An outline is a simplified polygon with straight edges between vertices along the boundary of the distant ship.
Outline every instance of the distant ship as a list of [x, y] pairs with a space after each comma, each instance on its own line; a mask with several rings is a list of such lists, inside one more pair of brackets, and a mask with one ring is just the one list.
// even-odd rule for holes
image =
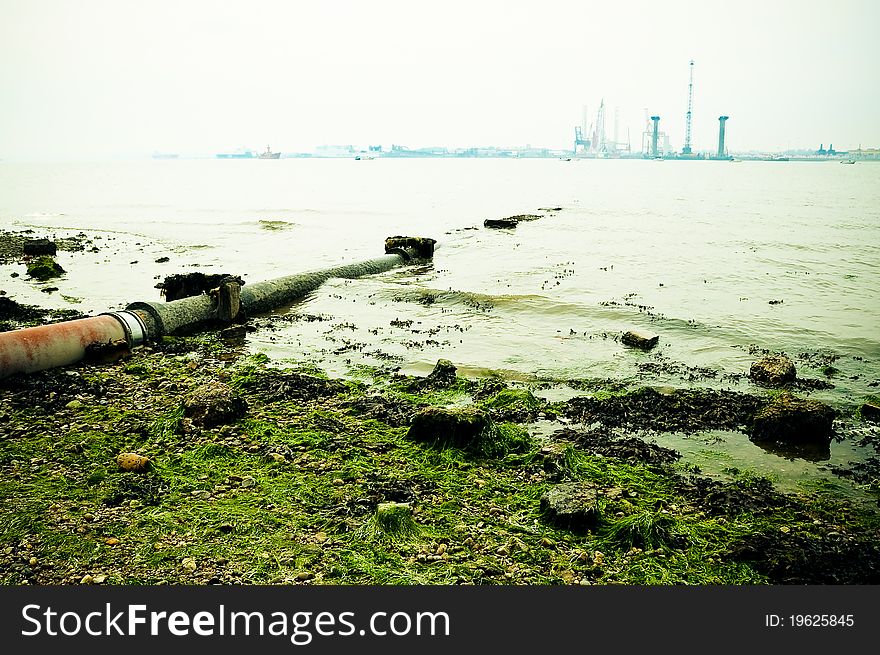
[[175, 153], [165, 153], [155, 152], [151, 155], [153, 159], [176, 159], [180, 156]]
[[271, 152], [270, 148], [267, 144], [267, 148], [265, 152], [259, 154], [258, 157], [260, 159], [280, 159], [281, 152]]
[[225, 159], [249, 159], [254, 158], [254, 153], [249, 150], [240, 150], [233, 153], [220, 153], [216, 154], [216, 158]]

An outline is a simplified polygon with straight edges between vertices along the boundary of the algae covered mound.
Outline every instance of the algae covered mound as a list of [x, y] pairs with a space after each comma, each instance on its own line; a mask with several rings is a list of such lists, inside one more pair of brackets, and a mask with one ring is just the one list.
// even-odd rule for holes
[[32, 278], [43, 281], [62, 276], [66, 271], [56, 262], [54, 258], [48, 255], [43, 255], [34, 259], [27, 264], [27, 274]]

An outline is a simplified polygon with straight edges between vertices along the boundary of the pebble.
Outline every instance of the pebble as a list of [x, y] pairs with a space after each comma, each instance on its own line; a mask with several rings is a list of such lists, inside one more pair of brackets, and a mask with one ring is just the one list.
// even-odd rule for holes
[[282, 454], [278, 453], [270, 453], [270, 455], [271, 459], [275, 461], [277, 463], [286, 463], [287, 461], [286, 457]]
[[322, 532], [319, 532], [315, 534], [315, 541], [318, 543], [323, 543], [327, 541], [328, 537], [326, 533]]
[[37, 565], [38, 564], [38, 560], [36, 557], [32, 557], [29, 561], [29, 565], [32, 566], [32, 567]]
[[193, 557], [188, 557], [183, 559], [182, 563], [182, 567], [185, 571], [189, 573], [193, 573], [196, 569], [197, 565]]
[[80, 583], [80, 584], [87, 585], [92, 584], [94, 581], [93, 575], [87, 574], [81, 578]]
[[256, 487], [256, 480], [252, 477], [244, 477], [241, 482], [241, 487], [246, 488]]
[[105, 544], [111, 546], [112, 546], [116, 545], [120, 543], [119, 539], [115, 538], [116, 537], [112, 537], [105, 540]]
[[447, 544], [443, 543], [439, 544], [439, 545], [436, 550], [436, 555], [442, 556], [446, 551], [447, 549]]
[[301, 572], [295, 577], [296, 581], [302, 582], [310, 580], [314, 578], [314, 574], [306, 572]]
[[84, 407], [84, 405], [81, 401], [74, 399], [67, 403], [65, 406], [68, 409], [79, 409], [83, 407]]

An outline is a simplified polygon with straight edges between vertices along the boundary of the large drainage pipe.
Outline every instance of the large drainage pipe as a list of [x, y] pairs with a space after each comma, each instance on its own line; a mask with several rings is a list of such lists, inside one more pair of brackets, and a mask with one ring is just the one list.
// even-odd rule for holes
[[[152, 302], [134, 302], [123, 311], [111, 312], [93, 317], [0, 333], [0, 378], [19, 373], [29, 373], [75, 363], [83, 359], [91, 346], [119, 346], [133, 349], [152, 339], [218, 320], [218, 298], [204, 294], [166, 303]], [[431, 259], [436, 241], [432, 239], [405, 237], [390, 237], [386, 243], [384, 256], [360, 262], [284, 277], [243, 286], [238, 289], [238, 309], [248, 315], [268, 312], [302, 298], [332, 278], [353, 278], [379, 273], [415, 261]]]

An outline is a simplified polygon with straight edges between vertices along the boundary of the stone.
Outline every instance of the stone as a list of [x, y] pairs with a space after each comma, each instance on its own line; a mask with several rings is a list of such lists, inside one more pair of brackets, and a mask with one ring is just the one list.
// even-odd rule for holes
[[239, 394], [226, 384], [217, 381], [213, 381], [202, 385], [194, 390], [184, 401], [184, 413], [186, 417], [191, 418], [194, 424], [204, 427], [213, 427], [233, 422], [243, 417], [247, 410], [247, 403]]
[[182, 560], [181, 566], [183, 570], [189, 573], [193, 573], [196, 570], [197, 566], [195, 559], [191, 557], [187, 557]]
[[456, 367], [452, 362], [446, 359], [439, 359], [431, 373], [428, 376], [428, 380], [439, 386], [448, 386], [452, 384], [456, 381]]
[[22, 245], [24, 256], [35, 256], [48, 255], [53, 256], [57, 254], [57, 245], [48, 239], [44, 238], [38, 239], [25, 239]]
[[864, 403], [861, 408], [861, 415], [863, 419], [873, 421], [875, 422], [880, 421], [880, 403], [870, 401]]
[[495, 428], [489, 416], [482, 410], [471, 407], [452, 409], [430, 407], [416, 413], [412, 420], [407, 436], [411, 440], [429, 443], [441, 448], [451, 446], [473, 450], [484, 450], [487, 441], [491, 441]]
[[800, 398], [784, 393], [770, 401], [753, 416], [748, 427], [750, 436], [757, 441], [773, 441], [794, 444], [803, 444], [812, 443], [829, 444], [831, 439], [833, 421], [837, 413], [833, 408], [819, 401]]
[[585, 531], [595, 526], [599, 518], [598, 492], [595, 487], [587, 483], [581, 482], [570, 482], [556, 485], [550, 488], [540, 499], [541, 510], [547, 520], [561, 527], [576, 531]]
[[484, 228], [505, 229], [515, 228], [519, 224], [517, 220], [510, 218], [505, 218], [501, 219], [486, 219], [484, 222]]
[[436, 241], [435, 239], [423, 237], [395, 236], [386, 237], [385, 244], [385, 253], [393, 253], [403, 251], [414, 252], [417, 258], [424, 259], [430, 259], [433, 257]]
[[658, 344], [659, 340], [659, 335], [645, 331], [635, 330], [631, 330], [624, 333], [621, 338], [621, 342], [625, 345], [638, 348], [644, 350], [650, 350]]
[[43, 281], [63, 275], [66, 271], [49, 255], [44, 255], [38, 257], [27, 264], [27, 274], [32, 278]]
[[150, 465], [150, 459], [137, 453], [123, 452], [116, 457], [116, 461], [119, 467], [126, 471], [138, 472], [146, 470]]
[[84, 408], [84, 404], [81, 400], [73, 399], [64, 406], [68, 409], [74, 410]]
[[792, 383], [796, 378], [796, 369], [792, 361], [786, 355], [771, 355], [763, 358], [751, 364], [749, 375], [750, 379], [755, 383], [767, 386], [781, 386]]

